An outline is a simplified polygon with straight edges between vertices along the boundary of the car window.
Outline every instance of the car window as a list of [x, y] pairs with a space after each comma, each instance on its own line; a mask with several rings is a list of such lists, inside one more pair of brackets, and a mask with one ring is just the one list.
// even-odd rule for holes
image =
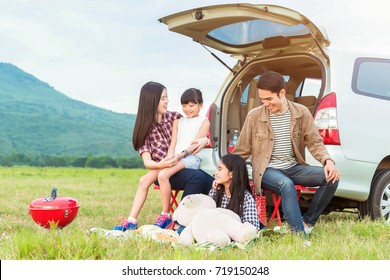
[[303, 81], [298, 87], [295, 94], [295, 97], [302, 96], [313, 96], [318, 97], [318, 96], [320, 92], [322, 82], [321, 79], [319, 79], [305, 78]]
[[[250, 83], [248, 83], [248, 84], [242, 93], [241, 98], [240, 96], [240, 101], [241, 105], [244, 105], [248, 103], [248, 98]], [[285, 75], [283, 76], [286, 83], [287, 83], [290, 77], [291, 76]], [[253, 79], [257, 84], [258, 78], [259, 80], [260, 75], [258, 75]]]
[[252, 20], [248, 21], [240, 22], [228, 25], [215, 29], [208, 33], [208, 36], [214, 39], [229, 45], [246, 45], [262, 41], [267, 38], [279, 36], [284, 37], [308, 35], [310, 33], [305, 25], [301, 24], [290, 26], [264, 20]]
[[244, 105], [245, 104], [247, 104], [248, 100], [249, 84], [248, 85], [245, 89], [241, 96], [240, 103]]
[[352, 89], [355, 93], [372, 97], [377, 98], [383, 99], [390, 100], [390, 59], [363, 58], [358, 58], [355, 62], [353, 74], [352, 85]]

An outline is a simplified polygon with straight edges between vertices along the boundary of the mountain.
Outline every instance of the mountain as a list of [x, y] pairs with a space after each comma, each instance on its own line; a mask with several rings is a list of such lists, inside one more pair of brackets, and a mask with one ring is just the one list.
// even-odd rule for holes
[[137, 155], [132, 146], [131, 142], [135, 119], [135, 115], [117, 113], [84, 103], [70, 98], [56, 90], [51, 86], [11, 64], [5, 63], [0, 63], [0, 156], [13, 153], [47, 155], [85, 156], [90, 155], [120, 157], [133, 157]]

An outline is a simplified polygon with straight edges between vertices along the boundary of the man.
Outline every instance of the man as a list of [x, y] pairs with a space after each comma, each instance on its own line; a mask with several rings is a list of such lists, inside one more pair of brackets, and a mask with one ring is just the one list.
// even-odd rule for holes
[[[234, 149], [233, 153], [241, 156], [245, 159], [252, 155], [252, 175], [258, 194], [262, 188], [282, 196], [282, 208], [284, 216], [293, 232], [298, 233], [303, 232], [310, 233], [316, 222], [331, 200], [337, 188], [340, 175], [333, 160], [327, 151], [316, 127], [312, 116], [308, 109], [303, 105], [288, 101], [286, 97], [286, 86], [283, 76], [273, 71], [263, 73], [257, 83], [258, 92], [263, 105], [253, 109], [248, 114], [245, 121], [238, 141]], [[314, 195], [308, 211], [302, 216], [296, 196], [295, 183], [309, 187], [320, 186]], [[305, 146], [309, 150], [313, 157], [321, 163], [324, 167], [308, 165], [305, 161]]]

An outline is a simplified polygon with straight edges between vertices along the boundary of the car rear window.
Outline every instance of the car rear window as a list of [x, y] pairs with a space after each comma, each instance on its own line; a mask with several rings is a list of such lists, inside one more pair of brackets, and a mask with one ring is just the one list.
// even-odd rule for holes
[[355, 62], [353, 74], [352, 85], [352, 89], [355, 93], [376, 98], [390, 100], [390, 59], [366, 58], [358, 58]]
[[286, 37], [306, 35], [311, 34], [305, 25], [301, 24], [290, 26], [264, 20], [251, 20], [249, 21], [239, 22], [221, 27], [214, 30], [208, 33], [208, 36], [214, 39], [229, 45], [241, 46], [251, 44], [258, 42], [262, 42], [264, 39], [277, 36]]

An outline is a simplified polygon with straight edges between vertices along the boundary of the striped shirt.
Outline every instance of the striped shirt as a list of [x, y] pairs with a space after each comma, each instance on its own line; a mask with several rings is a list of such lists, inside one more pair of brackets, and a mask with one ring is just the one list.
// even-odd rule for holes
[[137, 151], [140, 156], [144, 152], [150, 152], [152, 160], [159, 162], [166, 157], [168, 150], [170, 145], [173, 125], [173, 122], [177, 119], [179, 119], [183, 116], [177, 112], [168, 112], [163, 115], [160, 123], [156, 123], [152, 126], [151, 130], [146, 138], [144, 145]]
[[[252, 195], [249, 191], [246, 191], [245, 194], [243, 206], [243, 214], [241, 218], [242, 223], [247, 222], [251, 223], [254, 226], [259, 230], [263, 228], [264, 227], [261, 223], [258, 217], [255, 201]], [[231, 199], [227, 197], [225, 193], [224, 194], [222, 198], [221, 207], [222, 208], [226, 208], [230, 200]], [[209, 193], [209, 196], [214, 197], [216, 194], [216, 190], [212, 187]]]
[[274, 143], [273, 150], [270, 161], [267, 167], [272, 167], [276, 169], [284, 170], [289, 168], [297, 164], [294, 153], [292, 145], [290, 129], [291, 113], [288, 108], [285, 113], [277, 115], [272, 113], [271, 112], [269, 118], [270, 124], [273, 130], [274, 138]]

